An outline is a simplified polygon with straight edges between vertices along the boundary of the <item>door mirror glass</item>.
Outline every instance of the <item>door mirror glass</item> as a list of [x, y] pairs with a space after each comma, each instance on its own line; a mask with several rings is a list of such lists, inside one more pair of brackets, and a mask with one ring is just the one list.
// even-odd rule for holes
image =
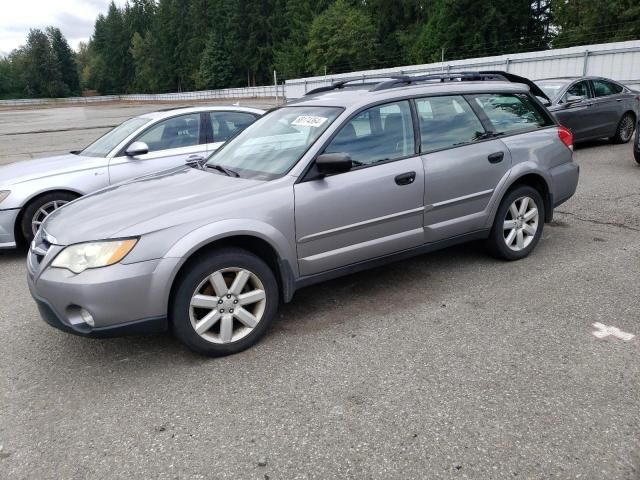
[[324, 175], [331, 174], [342, 173], [351, 170], [353, 163], [351, 157], [345, 153], [326, 153], [317, 157], [316, 162], [316, 166], [319, 172]]
[[125, 153], [128, 157], [134, 157], [146, 154], [149, 152], [149, 147], [145, 142], [137, 141], [129, 145]]
[[585, 96], [573, 95], [568, 95], [566, 98], [566, 104], [568, 105], [583, 101], [584, 100], [587, 98]]

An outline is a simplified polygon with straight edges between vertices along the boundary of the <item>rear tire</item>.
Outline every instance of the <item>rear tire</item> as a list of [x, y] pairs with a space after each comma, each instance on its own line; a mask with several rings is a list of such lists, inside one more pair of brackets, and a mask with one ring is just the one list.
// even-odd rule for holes
[[640, 164], [640, 150], [634, 150], [634, 157], [637, 163]]
[[628, 143], [632, 139], [635, 128], [635, 119], [632, 113], [627, 112], [623, 115], [618, 124], [615, 135], [610, 138], [611, 143], [620, 144]]
[[22, 214], [20, 224], [20, 233], [28, 246], [35, 237], [36, 229], [49, 215], [62, 206], [80, 197], [70, 192], [53, 192], [40, 196], [33, 200], [27, 205]]
[[192, 350], [206, 356], [216, 357], [238, 353], [254, 345], [266, 332], [277, 313], [279, 300], [278, 283], [272, 271], [262, 259], [247, 251], [235, 248], [225, 248], [213, 251], [187, 266], [186, 270], [180, 275], [170, 310], [170, 318], [173, 332], [178, 339]]
[[537, 190], [529, 186], [521, 185], [507, 193], [499, 206], [487, 244], [490, 252], [495, 257], [509, 261], [518, 260], [526, 257], [533, 251], [539, 240], [543, 230], [545, 216], [544, 203], [541, 195]]

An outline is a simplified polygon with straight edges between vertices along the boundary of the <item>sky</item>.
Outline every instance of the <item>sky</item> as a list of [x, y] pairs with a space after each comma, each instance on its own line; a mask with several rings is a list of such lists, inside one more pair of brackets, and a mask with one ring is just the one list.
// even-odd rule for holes
[[[0, 0], [0, 55], [5, 55], [26, 42], [26, 37], [30, 28], [44, 28], [51, 25], [58, 27], [71, 45], [75, 49], [80, 41], [87, 41], [91, 35], [96, 17], [101, 13], [106, 14], [110, 0]], [[114, 0], [117, 5], [122, 6], [127, 0]]]

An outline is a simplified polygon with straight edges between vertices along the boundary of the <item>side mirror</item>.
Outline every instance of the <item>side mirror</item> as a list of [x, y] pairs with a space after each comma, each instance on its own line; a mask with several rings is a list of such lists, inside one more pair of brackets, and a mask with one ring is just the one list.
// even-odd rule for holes
[[586, 97], [583, 96], [569, 95], [566, 98], [565, 103], [568, 105], [574, 104], [581, 101], [585, 100]]
[[146, 154], [149, 152], [149, 148], [147, 144], [143, 142], [136, 141], [129, 145], [129, 146], [125, 152], [126, 156], [130, 157], [134, 157]]
[[319, 173], [323, 175], [341, 173], [351, 170], [353, 163], [351, 157], [345, 153], [325, 153], [318, 156], [315, 163]]

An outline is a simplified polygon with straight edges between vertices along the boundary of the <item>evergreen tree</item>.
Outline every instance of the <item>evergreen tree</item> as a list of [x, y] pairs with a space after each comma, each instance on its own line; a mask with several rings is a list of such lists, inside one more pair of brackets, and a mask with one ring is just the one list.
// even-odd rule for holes
[[55, 27], [47, 27], [47, 33], [51, 46], [53, 56], [61, 75], [61, 79], [65, 86], [65, 93], [72, 95], [79, 95], [80, 91], [80, 84], [77, 66], [75, 59], [75, 55], [73, 51], [59, 29]]
[[23, 52], [24, 56], [24, 65], [22, 81], [23, 81], [25, 92], [28, 96], [35, 97], [60, 97], [66, 95], [68, 92], [62, 80], [62, 76], [57, 59], [52, 49], [48, 36], [42, 31], [38, 29], [31, 29], [27, 38], [27, 42]]
[[232, 78], [232, 66], [229, 56], [225, 53], [221, 47], [222, 44], [219, 32], [213, 31], [210, 35], [203, 54], [199, 71], [197, 87], [201, 89], [218, 89], [228, 87]]
[[556, 48], [587, 44], [613, 42], [640, 38], [640, 3], [636, 0], [611, 0], [607, 1], [593, 0], [568, 1], [564, 0], [551, 0], [551, 7], [552, 14], [559, 32], [552, 45]]
[[325, 66], [330, 73], [344, 72], [369, 68], [374, 61], [376, 45], [375, 28], [370, 18], [363, 12], [355, 7], [351, 7], [343, 0], [336, 0], [326, 11], [316, 17], [311, 26], [308, 43], [306, 47], [308, 54], [308, 63], [310, 70], [317, 74], [323, 73]]

